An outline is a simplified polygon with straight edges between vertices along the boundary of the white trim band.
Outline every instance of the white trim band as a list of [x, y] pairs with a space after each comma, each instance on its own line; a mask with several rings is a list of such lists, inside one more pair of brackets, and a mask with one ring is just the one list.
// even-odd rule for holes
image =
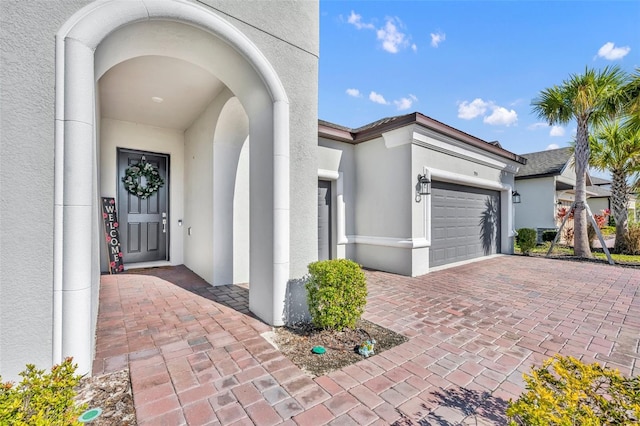
[[348, 237], [348, 243], [353, 244], [359, 244], [380, 246], [397, 248], [412, 249], [428, 247], [430, 246], [430, 242], [424, 238], [377, 237], [375, 236], [349, 235]]

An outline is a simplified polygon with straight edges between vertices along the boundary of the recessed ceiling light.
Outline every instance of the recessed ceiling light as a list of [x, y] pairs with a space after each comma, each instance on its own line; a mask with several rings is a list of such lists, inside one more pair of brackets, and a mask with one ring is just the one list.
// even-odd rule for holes
[[160, 97], [155, 96], [151, 98], [153, 102], [160, 103], [162, 103], [164, 99]]

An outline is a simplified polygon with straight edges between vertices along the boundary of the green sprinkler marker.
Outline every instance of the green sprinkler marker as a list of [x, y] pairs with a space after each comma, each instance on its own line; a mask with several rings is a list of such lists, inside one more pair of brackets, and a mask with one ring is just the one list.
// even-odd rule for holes
[[88, 423], [94, 420], [101, 415], [103, 409], [99, 408], [94, 408], [86, 411], [78, 418], [78, 421], [82, 423]]
[[315, 354], [319, 354], [320, 355], [325, 353], [326, 351], [326, 349], [322, 346], [316, 346], [312, 348], [312, 352]]

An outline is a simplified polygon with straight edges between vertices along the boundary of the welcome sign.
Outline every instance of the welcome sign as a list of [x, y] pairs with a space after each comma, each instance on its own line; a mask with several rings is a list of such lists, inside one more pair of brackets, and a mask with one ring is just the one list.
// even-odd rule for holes
[[115, 199], [110, 197], [102, 197], [102, 209], [103, 219], [108, 256], [109, 270], [111, 274], [115, 274], [124, 271], [124, 261], [123, 254], [121, 249], [119, 231], [119, 226], [116, 209]]

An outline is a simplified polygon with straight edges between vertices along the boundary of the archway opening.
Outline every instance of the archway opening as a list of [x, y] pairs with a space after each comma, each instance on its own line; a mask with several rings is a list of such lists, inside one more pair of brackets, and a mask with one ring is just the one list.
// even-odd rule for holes
[[[170, 235], [168, 262], [188, 264], [188, 213], [196, 214], [195, 222], [208, 222], [195, 212], [215, 211], [215, 207], [203, 206], [189, 190], [202, 188], [187, 160], [203, 159], [203, 168], [213, 175], [209, 184], [211, 204], [215, 199], [215, 142], [226, 133], [218, 120], [244, 124], [245, 130], [233, 133], [239, 162], [227, 175], [237, 178], [231, 185], [234, 203], [240, 192], [249, 200], [249, 250], [251, 284], [250, 309], [267, 323], [281, 325], [289, 261], [288, 101], [278, 77], [258, 49], [234, 27], [205, 8], [194, 4], [158, 1], [149, 9], [140, 0], [128, 2], [101, 2], [90, 4], [71, 18], [57, 34], [56, 135], [56, 206], [53, 358], [56, 363], [65, 356], [74, 356], [81, 372], [90, 371], [97, 313], [101, 235], [98, 205], [99, 197], [113, 195], [118, 182], [114, 148], [130, 144], [132, 150], [169, 155], [170, 205], [167, 219]], [[184, 77], [165, 96], [150, 93], [162, 87], [156, 83], [177, 75]], [[167, 102], [177, 93], [195, 112], [179, 117], [184, 110]], [[167, 109], [170, 114], [150, 113], [152, 107], [142, 102], [143, 97]], [[118, 107], [109, 85], [110, 79], [118, 87], [125, 102]], [[248, 169], [248, 188], [238, 186], [240, 170]], [[241, 225], [247, 218], [233, 215], [226, 223]], [[193, 153], [188, 140], [204, 141]], [[207, 237], [213, 252], [216, 242], [211, 232]], [[209, 87], [200, 101], [195, 100], [204, 86]], [[201, 83], [190, 89], [188, 83], [199, 79]], [[137, 103], [131, 101], [134, 94], [140, 97]], [[191, 236], [200, 230], [192, 227]]]

